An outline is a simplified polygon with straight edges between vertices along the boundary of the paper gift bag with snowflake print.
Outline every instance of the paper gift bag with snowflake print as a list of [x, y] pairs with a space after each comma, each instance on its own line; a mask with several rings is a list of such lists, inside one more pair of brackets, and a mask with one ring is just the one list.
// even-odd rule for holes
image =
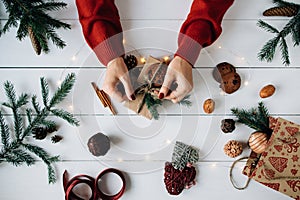
[[[268, 146], [265, 152], [263, 152], [260, 156], [254, 153], [251, 154], [244, 170], [244, 174], [257, 181], [273, 189], [283, 193], [297, 200], [300, 200], [300, 126], [294, 123], [281, 118], [276, 119], [272, 118], [270, 122], [270, 126], [273, 130], [273, 133], [271, 137], [268, 142]], [[258, 160], [255, 162], [256, 158]]]

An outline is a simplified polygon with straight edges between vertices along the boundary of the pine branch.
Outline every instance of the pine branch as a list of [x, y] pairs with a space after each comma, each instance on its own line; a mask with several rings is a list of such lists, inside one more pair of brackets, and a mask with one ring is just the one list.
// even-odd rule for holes
[[282, 60], [284, 65], [288, 66], [290, 63], [288, 49], [288, 47], [285, 39], [282, 37], [279, 44], [280, 45], [281, 55], [281, 60]]
[[280, 39], [280, 36], [278, 36], [274, 38], [269, 40], [262, 48], [258, 54], [259, 61], [260, 60], [262, 61], [265, 60], [268, 62], [271, 62], [273, 59], [275, 54], [276, 48]]
[[54, 106], [60, 102], [64, 100], [67, 95], [71, 90], [74, 84], [75, 80], [75, 74], [73, 73], [69, 74], [68, 74], [64, 81], [63, 81], [61, 85], [53, 96], [51, 100], [50, 101], [49, 107], [53, 107]]
[[10, 137], [9, 132], [9, 128], [8, 126], [5, 122], [2, 112], [0, 110], [0, 123], [1, 137], [1, 141], [3, 145], [4, 150], [5, 149], [9, 146], [10, 142], [9, 135]]
[[[53, 98], [52, 99], [54, 103], [50, 106], [41, 108], [37, 100], [36, 94], [32, 97], [31, 101], [33, 109], [29, 108], [26, 108], [26, 115], [20, 114], [17, 109], [28, 104], [29, 95], [25, 94], [21, 94], [17, 101], [13, 85], [7, 81], [4, 86], [7, 98], [9, 102], [5, 102], [4, 105], [12, 109], [14, 116], [14, 132], [10, 133], [9, 127], [5, 122], [3, 115], [0, 110], [0, 120], [1, 142], [4, 145], [0, 152], [0, 163], [5, 161], [17, 166], [26, 163], [27, 165], [31, 165], [35, 163], [34, 158], [28, 153], [32, 153], [42, 159], [47, 166], [48, 170], [48, 177], [49, 183], [54, 183], [56, 180], [55, 171], [52, 164], [60, 159], [58, 156], [51, 157], [45, 150], [38, 146], [24, 143], [24, 138], [30, 136], [34, 127], [43, 126], [50, 132], [56, 130], [56, 123], [53, 121], [46, 118], [53, 112], [59, 117], [64, 119], [74, 125], [79, 125], [79, 121], [71, 114], [63, 110], [54, 108], [53, 105], [60, 103], [72, 89], [75, 79], [75, 74], [70, 74], [65, 79], [61, 87], [57, 89]], [[47, 103], [48, 95], [49, 97], [48, 84], [43, 77], [41, 78], [41, 89], [43, 101]], [[25, 129], [23, 126], [23, 116], [27, 117], [28, 125]]]
[[248, 110], [243, 109], [233, 108], [231, 110], [232, 114], [238, 118], [238, 122], [246, 125], [254, 130], [263, 132], [269, 135], [272, 133], [272, 129], [269, 128], [269, 114], [267, 109], [262, 102], [260, 102], [258, 108], [252, 108]]
[[293, 40], [294, 46], [298, 46], [300, 43], [300, 5], [280, 0], [274, 0], [273, 2], [279, 6], [268, 10], [272, 13], [275, 14], [275, 13], [289, 16], [289, 15], [293, 16], [280, 32], [272, 26], [261, 20], [258, 21], [257, 25], [262, 28], [269, 32], [277, 34], [274, 38], [269, 40], [262, 48], [259, 52], [258, 55], [259, 60], [264, 61], [270, 62], [273, 60], [276, 49], [279, 42], [279, 46], [281, 53], [281, 57], [283, 64], [287, 66], [290, 65], [288, 46], [285, 39], [288, 35], [291, 35]]
[[56, 180], [55, 171], [52, 165], [52, 163], [59, 161], [59, 157], [57, 156], [53, 157], [49, 156], [47, 152], [43, 149], [37, 146], [28, 144], [23, 144], [24, 148], [25, 148], [29, 151], [33, 153], [43, 160], [43, 162], [47, 165], [48, 171], [48, 179], [49, 184], [54, 183], [55, 183]]
[[45, 107], [48, 107], [49, 97], [49, 90], [48, 83], [46, 81], [44, 77], [43, 76], [40, 80], [41, 89], [43, 102]]
[[191, 107], [192, 106], [192, 102], [189, 100], [190, 96], [191, 95], [189, 95], [185, 96], [180, 102], [177, 103], [180, 105], [186, 106], [187, 107]]
[[278, 6], [284, 7], [289, 6], [294, 6], [299, 7], [299, 5], [294, 3], [281, 0], [273, 0], [273, 3], [277, 5]]
[[158, 106], [161, 105], [162, 105], [162, 101], [159, 99], [154, 98], [151, 94], [147, 93], [145, 95], [145, 103], [152, 116], [155, 120], [158, 120], [159, 118], [159, 114], [157, 110]]
[[65, 42], [59, 38], [59, 36], [54, 31], [61, 28], [66, 29], [71, 29], [70, 24], [65, 23], [51, 17], [47, 12], [53, 11], [57, 11], [66, 8], [67, 4], [63, 2], [56, 2], [53, 0], [45, 2], [44, 0], [32, 0], [28, 1], [18, 0], [2, 0], [5, 6], [7, 14], [9, 13], [8, 21], [5, 23], [3, 28], [0, 32], [0, 36], [5, 33], [9, 31], [13, 27], [17, 27], [17, 39], [22, 40], [29, 35], [28, 32], [28, 28], [32, 26], [32, 32], [36, 37], [40, 44], [42, 52], [49, 53], [48, 40], [51, 40], [54, 44], [60, 48], [66, 46]]
[[55, 116], [63, 119], [67, 121], [69, 124], [79, 126], [79, 121], [70, 113], [61, 109], [52, 109], [49, 111], [55, 115]]

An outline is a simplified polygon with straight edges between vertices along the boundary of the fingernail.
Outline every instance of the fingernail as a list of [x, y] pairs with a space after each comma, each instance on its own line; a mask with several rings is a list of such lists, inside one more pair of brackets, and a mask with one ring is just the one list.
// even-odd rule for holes
[[135, 100], [136, 98], [134, 94], [132, 94], [131, 97], [132, 100]]
[[163, 99], [164, 97], [164, 93], [159, 93], [159, 99]]

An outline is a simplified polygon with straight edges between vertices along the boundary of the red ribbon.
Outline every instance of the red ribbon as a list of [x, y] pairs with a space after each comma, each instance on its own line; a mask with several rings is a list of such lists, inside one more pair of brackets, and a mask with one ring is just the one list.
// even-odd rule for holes
[[[76, 185], [84, 183], [85, 184], [89, 186], [92, 192], [92, 194], [89, 200], [96, 200], [100, 198], [104, 200], [116, 200], [120, 198], [123, 194], [125, 191], [126, 183], [125, 178], [122, 172], [116, 169], [112, 168], [108, 168], [100, 173], [95, 180], [92, 176], [90, 176], [82, 174], [74, 177], [70, 180], [68, 180], [69, 178], [66, 169], [63, 175], [63, 183], [65, 194], [65, 200], [84, 200], [76, 195], [73, 191], [73, 189]], [[108, 173], [113, 173], [118, 175], [121, 178], [122, 182], [122, 187], [118, 193], [114, 195], [108, 195], [102, 192], [98, 186], [98, 181], [106, 174], [110, 174]]]

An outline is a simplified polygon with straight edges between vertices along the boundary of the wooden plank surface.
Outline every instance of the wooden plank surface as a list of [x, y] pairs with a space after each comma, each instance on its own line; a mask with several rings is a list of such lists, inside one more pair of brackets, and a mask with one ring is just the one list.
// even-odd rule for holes
[[[167, 103], [159, 109], [161, 116], [159, 121], [150, 121], [142, 118], [115, 101], [112, 102], [120, 115], [112, 116], [108, 109], [103, 109], [89, 82], [94, 81], [101, 87], [106, 68], [101, 64], [86, 43], [82, 33], [74, 0], [63, 0], [69, 5], [66, 10], [51, 13], [52, 16], [71, 24], [72, 31], [58, 30], [58, 34], [68, 43], [62, 51], [50, 44], [51, 52], [46, 55], [36, 56], [28, 38], [21, 42], [15, 39], [16, 29], [0, 37], [0, 86], [6, 80], [12, 81], [15, 85], [18, 93], [25, 92], [32, 94], [40, 94], [39, 77], [46, 77], [52, 92], [67, 73], [75, 72], [78, 78], [72, 94], [60, 106], [75, 114], [81, 123], [81, 127], [73, 127], [59, 120], [60, 129], [55, 133], [65, 137], [59, 144], [52, 144], [49, 138], [42, 141], [28, 140], [43, 147], [52, 155], [60, 155], [60, 162], [55, 164], [58, 182], [52, 185], [48, 185], [45, 165], [39, 161], [32, 167], [14, 167], [6, 163], [0, 163], [0, 199], [6, 200], [25, 199], [64, 199], [62, 184], [62, 173], [66, 168], [72, 176], [83, 173], [95, 177], [103, 170], [109, 167], [115, 167], [125, 172], [128, 186], [122, 199], [175, 199], [164, 190], [163, 169], [165, 162], [171, 160], [172, 152], [176, 140], [180, 140], [199, 148], [201, 160], [197, 164], [197, 185], [179, 195], [176, 199], [254, 199], [263, 200], [267, 199], [282, 200], [291, 199], [252, 180], [247, 190], [239, 191], [233, 188], [229, 180], [229, 169], [235, 159], [227, 157], [223, 152], [223, 147], [226, 142], [233, 139], [246, 144], [249, 136], [254, 130], [238, 123], [234, 133], [224, 134], [220, 128], [221, 119], [232, 118], [230, 111], [231, 107], [249, 108], [257, 105], [262, 100], [257, 94], [264, 85], [271, 83], [276, 86], [275, 96], [263, 100], [272, 115], [300, 123], [300, 106], [298, 102], [300, 85], [298, 78], [300, 68], [299, 47], [293, 48], [291, 38], [288, 39], [291, 62], [290, 68], [283, 66], [278, 51], [272, 63], [260, 62], [257, 58], [258, 51], [273, 35], [262, 30], [256, 24], [259, 19], [263, 19], [276, 27], [281, 28], [288, 22], [289, 18], [281, 17], [265, 17], [261, 15], [264, 10], [273, 6], [272, 1], [251, 0], [253, 1], [242, 0], [236, 1], [226, 14], [222, 23], [223, 33], [215, 43], [202, 51], [193, 71], [195, 85], [191, 99], [193, 103], [191, 109]], [[192, 0], [168, 0], [162, 1], [116, 0], [124, 32], [124, 44], [127, 52], [136, 51], [143, 56], [162, 56], [175, 53], [177, 46], [178, 31], [190, 8]], [[235, 65], [242, 78], [242, 86], [236, 93], [224, 96], [211, 74], [214, 66], [223, 61], [227, 61]], [[86, 146], [88, 138], [98, 132], [103, 132], [110, 137], [112, 147], [105, 157], [93, 157]], [[205, 114], [202, 109], [202, 102], [208, 98], [213, 98], [216, 102], [216, 108], [213, 114]], [[237, 182], [242, 185], [246, 179], [240, 172], [245, 163], [241, 161], [234, 172]], [[3, 4], [0, 4], [0, 23], [1, 27], [7, 20], [7, 16], [4, 12]], [[250, 149], [246, 145], [240, 157], [249, 155]], [[0, 87], [0, 103], [5, 100], [3, 88]], [[5, 116], [11, 119], [11, 112], [4, 108]], [[300, 0], [295, 0], [293, 2], [300, 4]]]

